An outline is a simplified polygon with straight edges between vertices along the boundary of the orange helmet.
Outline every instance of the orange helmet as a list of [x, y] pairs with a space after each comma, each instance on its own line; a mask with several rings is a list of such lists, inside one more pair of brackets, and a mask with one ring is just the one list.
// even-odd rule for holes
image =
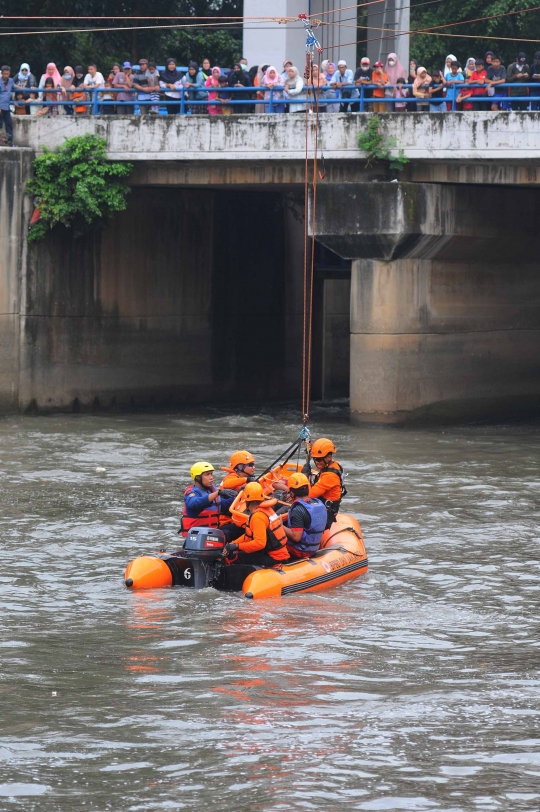
[[310, 484], [307, 476], [301, 473], [294, 473], [289, 477], [288, 481], [288, 485], [289, 489], [298, 489], [307, 486], [309, 487]]
[[327, 456], [328, 454], [336, 452], [336, 449], [332, 441], [326, 438], [322, 438], [315, 441], [312, 446], [311, 453], [313, 458], [322, 458]]
[[252, 482], [247, 484], [244, 488], [242, 493], [244, 498], [246, 502], [255, 501], [264, 501], [266, 497], [265, 496], [261, 485], [257, 482]]
[[230, 462], [230, 467], [234, 469], [237, 466], [241, 464], [246, 465], [246, 464], [255, 463], [255, 459], [252, 454], [244, 450], [240, 450], [235, 452], [231, 455]]

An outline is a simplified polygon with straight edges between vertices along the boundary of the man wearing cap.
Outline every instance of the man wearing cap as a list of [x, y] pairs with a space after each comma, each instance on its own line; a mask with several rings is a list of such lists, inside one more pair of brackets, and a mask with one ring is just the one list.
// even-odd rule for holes
[[339, 60], [337, 64], [338, 69], [331, 78], [330, 84], [334, 86], [340, 91], [340, 95], [343, 100], [340, 106], [340, 112], [349, 112], [349, 102], [344, 100], [358, 97], [358, 91], [347, 86], [354, 85], [353, 71], [347, 68], [347, 64], [345, 60]]
[[[114, 87], [119, 87], [131, 88], [133, 85], [133, 80], [131, 64], [129, 61], [123, 62], [123, 70], [115, 75], [112, 83]], [[120, 116], [121, 114], [130, 115], [134, 113], [134, 108], [133, 104], [126, 104], [126, 102], [133, 102], [133, 93], [126, 90], [122, 90], [115, 94], [118, 103], [117, 112]]]
[[[384, 99], [385, 95], [385, 88], [390, 85], [389, 79], [388, 75], [384, 72], [384, 66], [383, 62], [379, 61], [374, 64], [374, 70], [372, 76], [372, 84], [377, 85], [373, 91], [373, 99]], [[373, 112], [378, 113], [383, 113], [387, 112], [387, 104], [383, 101], [374, 101], [373, 106]]]
[[[139, 101], [146, 102], [150, 101], [150, 95], [154, 86], [154, 78], [149, 69], [149, 61], [145, 58], [140, 58], [138, 68], [134, 71], [133, 78], [133, 86], [137, 91], [137, 97]], [[139, 109], [141, 114], [145, 114], [150, 111], [150, 107], [146, 104], [142, 104]]]
[[[363, 96], [365, 100], [372, 98], [373, 93], [372, 89], [367, 88], [372, 85], [372, 72], [370, 59], [366, 56], [361, 59], [360, 67], [356, 71], [354, 75], [354, 84], [358, 87], [364, 86]], [[352, 112], [357, 112], [359, 109], [359, 104], [357, 103], [351, 106]], [[365, 109], [367, 112], [367, 105], [365, 105]]]

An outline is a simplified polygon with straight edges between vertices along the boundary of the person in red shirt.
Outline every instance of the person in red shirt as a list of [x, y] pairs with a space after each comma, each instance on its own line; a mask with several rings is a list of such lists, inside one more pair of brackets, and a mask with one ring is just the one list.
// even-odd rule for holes
[[[471, 93], [470, 96], [473, 100], [472, 104], [472, 109], [477, 111], [485, 110], [489, 110], [489, 105], [483, 103], [475, 102], [474, 97], [486, 97], [486, 79], [487, 71], [485, 70], [483, 60], [477, 58], [475, 70], [472, 73], [469, 80], [469, 84], [479, 84], [483, 86], [470, 88]], [[464, 89], [463, 93], [467, 92], [468, 89]], [[471, 108], [463, 108], [466, 109], [471, 109]]]

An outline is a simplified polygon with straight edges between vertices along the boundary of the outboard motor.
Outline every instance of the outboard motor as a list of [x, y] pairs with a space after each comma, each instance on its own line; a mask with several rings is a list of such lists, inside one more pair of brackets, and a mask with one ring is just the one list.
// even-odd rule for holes
[[204, 527], [194, 527], [188, 533], [185, 540], [183, 549], [188, 558], [192, 561], [193, 569], [193, 585], [195, 589], [201, 589], [214, 585], [218, 578], [221, 567], [222, 556], [226, 541], [225, 534], [220, 529]]

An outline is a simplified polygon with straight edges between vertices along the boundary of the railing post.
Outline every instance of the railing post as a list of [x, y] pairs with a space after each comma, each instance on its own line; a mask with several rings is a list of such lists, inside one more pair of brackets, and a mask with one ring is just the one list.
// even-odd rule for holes
[[181, 115], [185, 114], [185, 88], [182, 84], [181, 90], [180, 111]]
[[92, 110], [92, 115], [97, 115], [99, 111], [98, 106], [98, 95], [97, 90], [96, 88], [92, 88], [93, 97]]
[[268, 112], [272, 113], [274, 112], [273, 101], [273, 88], [270, 88], [269, 108], [269, 110]]
[[364, 105], [365, 93], [364, 85], [362, 82], [360, 85], [360, 111], [361, 113], [365, 112], [365, 103]]
[[456, 97], [457, 99], [456, 92], [456, 88], [454, 83], [453, 88], [452, 108], [452, 112], [455, 112], [456, 110]]

